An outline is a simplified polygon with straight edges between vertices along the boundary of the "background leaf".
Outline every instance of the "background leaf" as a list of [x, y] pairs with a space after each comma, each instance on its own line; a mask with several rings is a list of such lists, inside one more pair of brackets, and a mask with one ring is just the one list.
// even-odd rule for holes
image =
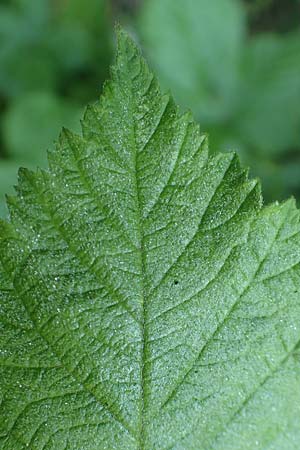
[[300, 111], [299, 107], [300, 93], [300, 44], [299, 33], [283, 37], [266, 34], [253, 40], [249, 46], [245, 57], [243, 106], [238, 115], [237, 121], [238, 133], [246, 143], [260, 153], [275, 155], [287, 148], [293, 148], [300, 144]]
[[3, 122], [3, 135], [6, 146], [10, 149], [10, 155], [15, 159], [26, 163], [35, 168], [37, 165], [44, 166], [46, 161], [46, 157], [44, 149], [54, 142], [63, 124], [74, 129], [79, 129], [79, 119], [82, 111], [78, 105], [73, 105], [49, 93], [41, 92], [35, 92], [20, 97], [12, 104], [7, 112]]
[[239, 66], [245, 33], [244, 11], [238, 2], [229, 0], [214, 0], [210, 1], [202, 0], [196, 2], [192, 0], [175, 2], [171, 0], [151, 0], [144, 3], [139, 21], [139, 30], [142, 37], [142, 41], [163, 83], [169, 87], [182, 106], [191, 107], [201, 122], [205, 124], [222, 120], [228, 116], [234, 108], [238, 78]]

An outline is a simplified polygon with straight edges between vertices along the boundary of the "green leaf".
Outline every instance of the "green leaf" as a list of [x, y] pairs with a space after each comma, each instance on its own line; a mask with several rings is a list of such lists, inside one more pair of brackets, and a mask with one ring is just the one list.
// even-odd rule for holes
[[262, 208], [258, 181], [249, 181], [236, 156], [231, 154], [209, 155], [206, 139], [188, 114], [180, 115], [172, 99], [161, 93], [158, 84], [131, 40], [120, 30], [117, 62], [99, 103], [87, 109], [80, 136], [64, 130], [54, 151], [49, 154], [49, 171], [20, 171], [17, 196], [9, 198], [10, 220], [0, 224], [1, 291], [0, 376], [0, 449], [11, 450], [27, 448], [53, 450], [152, 449], [297, 449], [299, 440], [300, 370], [300, 262], [299, 215], [293, 201]]
[[[92, 80], [95, 73], [99, 78], [97, 82], [102, 81], [110, 59], [111, 52], [109, 27], [103, 25], [108, 23], [108, 14], [106, 0], [97, 0], [99, 12], [90, 13], [94, 18], [94, 27], [88, 20], [88, 13], [76, 18], [75, 12], [66, 18], [65, 8], [71, 12], [76, 6], [77, 0], [70, 0], [64, 5], [57, 5], [49, 0], [40, 0], [37, 5], [36, 0], [17, 0], [17, 5], [0, 6], [0, 92], [4, 98], [14, 98], [26, 92], [36, 90], [57, 90], [61, 93], [72, 92], [72, 84], [83, 74], [90, 73]], [[91, 6], [94, 0], [86, 0], [86, 10], [91, 12]], [[91, 98], [91, 90], [86, 97]], [[97, 34], [94, 28], [97, 22]], [[19, 57], [24, 54], [26, 58]]]
[[[41, 89], [50, 89], [56, 86], [57, 80], [57, 65], [46, 44], [45, 34], [49, 37], [49, 28], [50, 14], [47, 5], [48, 1], [43, 0], [37, 3], [30, 0], [23, 7], [11, 4], [7, 7], [0, 5], [0, 38], [1, 42], [0, 53], [0, 91], [2, 95], [7, 98], [16, 96], [23, 92], [39, 87]], [[19, 58], [24, 54], [27, 58]]]
[[300, 111], [299, 107], [300, 97], [300, 33], [295, 33], [282, 37], [266, 34], [253, 39], [245, 52], [243, 102], [237, 116], [237, 131], [246, 144], [264, 154], [268, 153], [272, 155], [282, 153], [287, 149], [298, 146], [300, 141]]
[[181, 0], [177, 1], [169, 0], [146, 0], [142, 9], [138, 27], [144, 46], [164, 85], [171, 89], [181, 105], [190, 107], [203, 122], [208, 123], [227, 119], [234, 109], [236, 103], [239, 99], [238, 91], [239, 65], [245, 37], [245, 14], [241, 5], [236, 0]]

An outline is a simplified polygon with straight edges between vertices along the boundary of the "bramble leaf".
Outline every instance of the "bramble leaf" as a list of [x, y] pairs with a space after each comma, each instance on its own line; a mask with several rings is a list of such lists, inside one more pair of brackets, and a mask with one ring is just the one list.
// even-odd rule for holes
[[21, 169], [16, 197], [9, 197], [10, 220], [0, 222], [0, 380], [0, 448], [5, 450], [38, 449], [48, 450], [151, 449], [296, 449], [300, 438], [299, 416], [300, 404], [300, 269], [299, 214], [293, 201], [262, 208], [259, 183], [248, 179], [236, 156], [231, 154], [210, 155], [206, 140], [189, 114], [180, 115], [171, 97], [162, 94], [155, 78], [128, 36], [120, 30], [117, 62], [99, 103], [89, 107], [82, 123], [82, 136], [64, 130], [54, 151], [49, 154], [49, 170], [33, 172]]

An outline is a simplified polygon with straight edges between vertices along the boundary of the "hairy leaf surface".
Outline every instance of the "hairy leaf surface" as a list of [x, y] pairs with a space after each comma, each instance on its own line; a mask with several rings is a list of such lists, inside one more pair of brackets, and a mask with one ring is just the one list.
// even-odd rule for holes
[[72, 450], [127, 449], [131, 450], [204, 449], [297, 449], [300, 437], [299, 417], [300, 409], [300, 265], [299, 215], [293, 201], [262, 208], [259, 184], [249, 179], [233, 154], [210, 155], [206, 140], [189, 114], [180, 115], [171, 97], [163, 94], [136, 47], [120, 30], [117, 61], [100, 101], [87, 109], [79, 136], [64, 130], [54, 151], [49, 154], [49, 170], [33, 172], [21, 169], [16, 197], [9, 197], [10, 220], [0, 224], [0, 449]]

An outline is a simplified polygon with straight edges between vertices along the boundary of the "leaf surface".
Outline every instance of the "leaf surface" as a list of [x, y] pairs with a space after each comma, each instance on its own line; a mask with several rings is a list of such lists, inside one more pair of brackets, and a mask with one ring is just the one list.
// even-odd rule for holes
[[54, 151], [49, 154], [49, 171], [20, 170], [16, 197], [9, 197], [10, 220], [0, 224], [0, 380], [0, 449], [11, 450], [29, 448], [42, 450], [155, 449], [296, 449], [299, 441], [300, 379], [299, 341], [300, 337], [300, 262], [299, 215], [293, 201], [262, 208], [259, 183], [248, 179], [236, 156], [231, 154], [210, 155], [206, 140], [189, 114], [180, 115], [171, 97], [162, 94], [157, 82], [131, 40], [120, 30], [117, 61], [99, 103], [88, 108], [82, 123], [82, 136], [64, 130]]

